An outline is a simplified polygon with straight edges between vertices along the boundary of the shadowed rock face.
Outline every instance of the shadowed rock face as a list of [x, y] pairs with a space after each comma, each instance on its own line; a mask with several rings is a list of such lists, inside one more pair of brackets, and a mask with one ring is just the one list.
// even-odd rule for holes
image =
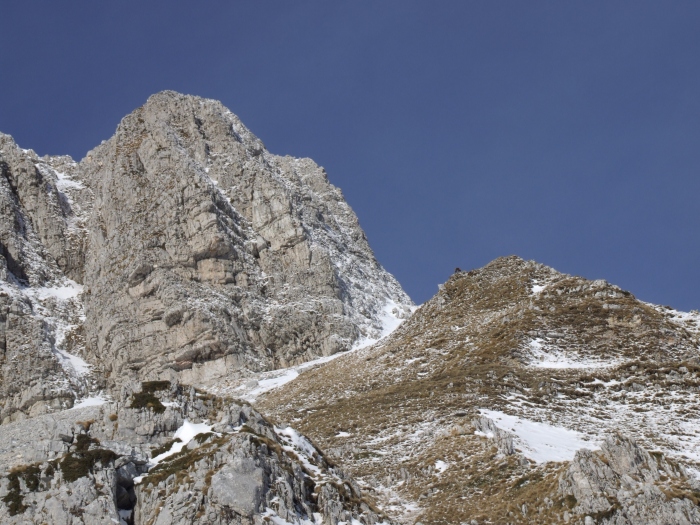
[[[377, 263], [356, 218], [339, 191], [328, 182], [325, 171], [310, 160], [275, 156], [219, 102], [163, 91], [122, 120], [114, 136], [93, 150], [79, 164], [66, 157], [37, 157], [34, 152], [17, 147], [9, 136], [0, 135], [0, 269], [5, 295], [0, 294], [0, 326], [8, 335], [5, 343], [12, 360], [6, 358], [2, 418], [54, 410], [57, 398], [64, 406], [93, 387], [112, 388], [130, 378], [195, 379], [284, 367], [349, 349], [360, 338], [378, 338], [386, 315], [402, 318], [410, 314], [412, 304], [397, 282]], [[59, 358], [62, 351], [78, 355], [93, 368], [76, 370], [74, 361]], [[31, 384], [36, 394], [25, 395]]]

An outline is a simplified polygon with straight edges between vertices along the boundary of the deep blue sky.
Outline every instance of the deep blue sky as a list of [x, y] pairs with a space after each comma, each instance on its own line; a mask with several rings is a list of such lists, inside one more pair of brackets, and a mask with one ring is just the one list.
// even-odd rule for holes
[[325, 167], [356, 212], [380, 261], [396, 276], [417, 303], [429, 299], [457, 265], [465, 269], [482, 266], [497, 256], [515, 254], [588, 278], [604, 278], [634, 292], [639, 298], [688, 310], [700, 305], [700, 2], [603, 2], [329, 1], [172, 1], [27, 1], [3, 3], [0, 13], [0, 130], [41, 154], [69, 154], [78, 159], [113, 132], [120, 119], [157, 91], [169, 89], [222, 100], [275, 153], [311, 157]]

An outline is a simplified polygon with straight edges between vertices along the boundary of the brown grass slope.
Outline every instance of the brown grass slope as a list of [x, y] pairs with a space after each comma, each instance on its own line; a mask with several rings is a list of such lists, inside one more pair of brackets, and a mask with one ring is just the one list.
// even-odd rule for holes
[[[258, 402], [259, 408], [278, 420], [289, 423], [311, 438], [345, 469], [371, 489], [390, 515], [406, 521], [418, 520], [424, 523], [556, 523], [574, 503], [557, 497], [555, 488], [565, 464], [537, 465], [520, 455], [504, 456], [495, 449], [493, 441], [476, 436], [470, 422], [480, 409], [492, 409], [569, 428], [600, 439], [607, 431], [622, 430], [651, 450], [659, 448], [682, 457], [684, 441], [695, 436], [686, 424], [698, 421], [699, 360], [697, 320], [676, 318], [674, 311], [639, 302], [633, 295], [603, 281], [591, 281], [562, 274], [542, 265], [515, 257], [499, 258], [481, 269], [457, 273], [388, 339], [305, 373], [284, 388], [272, 392]], [[581, 368], [543, 368], [543, 359], [557, 359]], [[646, 416], [663, 412], [663, 429]], [[535, 356], [530, 342], [539, 341], [543, 352]], [[443, 473], [435, 465], [439, 460], [448, 465]]]

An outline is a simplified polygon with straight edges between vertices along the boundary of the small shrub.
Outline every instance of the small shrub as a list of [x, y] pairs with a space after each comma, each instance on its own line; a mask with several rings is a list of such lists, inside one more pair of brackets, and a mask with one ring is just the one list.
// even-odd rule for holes
[[142, 382], [142, 390], [141, 388], [142, 393], [153, 393], [158, 391], [162, 391], [169, 390], [171, 386], [170, 381], [149, 381], [147, 382]]
[[170, 450], [175, 443], [181, 442], [181, 438], [177, 438], [168, 441], [159, 447], [156, 448], [151, 451], [151, 457], [153, 458]]
[[141, 392], [132, 394], [132, 402], [129, 408], [147, 408], [152, 410], [156, 413], [162, 413], [165, 411], [165, 407], [157, 397], [151, 392]]
[[28, 490], [35, 493], [40, 487], [40, 480], [41, 470], [38, 464], [35, 464], [13, 469], [8, 476], [9, 483], [7, 488], [8, 493], [1, 499], [6, 505], [11, 516], [22, 514], [28, 507], [25, 505], [21, 491], [20, 477], [23, 480]]

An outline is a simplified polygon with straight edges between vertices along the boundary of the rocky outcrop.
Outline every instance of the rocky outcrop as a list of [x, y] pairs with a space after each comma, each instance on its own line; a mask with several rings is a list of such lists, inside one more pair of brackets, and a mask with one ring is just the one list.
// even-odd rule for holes
[[[201, 394], [192, 388], [151, 381], [132, 391], [126, 389], [121, 402], [45, 415], [0, 427], [0, 458], [4, 473], [0, 481], [0, 518], [3, 523], [37, 523], [93, 524], [104, 523], [164, 524], [177, 523], [228, 524], [263, 523], [264, 518], [293, 523], [310, 522], [330, 525], [357, 520], [372, 525], [384, 519], [364, 497], [356, 483], [328, 462], [317, 448], [291, 428], [276, 428], [250, 406]], [[186, 443], [174, 436], [186, 436]], [[182, 429], [197, 429], [188, 434]]]
[[514, 435], [497, 427], [493, 420], [485, 416], [481, 416], [472, 421], [472, 424], [476, 431], [476, 433], [495, 440], [498, 451], [504, 455], [511, 455], [515, 453], [514, 440]]
[[564, 497], [573, 498], [572, 516], [565, 516], [565, 521], [573, 520], [588, 523], [623, 525], [642, 523], [651, 525], [700, 523], [700, 482], [688, 478], [683, 468], [668, 461], [660, 453], [650, 454], [633, 440], [618, 434], [607, 439], [599, 451], [579, 450], [559, 482], [559, 491]]

